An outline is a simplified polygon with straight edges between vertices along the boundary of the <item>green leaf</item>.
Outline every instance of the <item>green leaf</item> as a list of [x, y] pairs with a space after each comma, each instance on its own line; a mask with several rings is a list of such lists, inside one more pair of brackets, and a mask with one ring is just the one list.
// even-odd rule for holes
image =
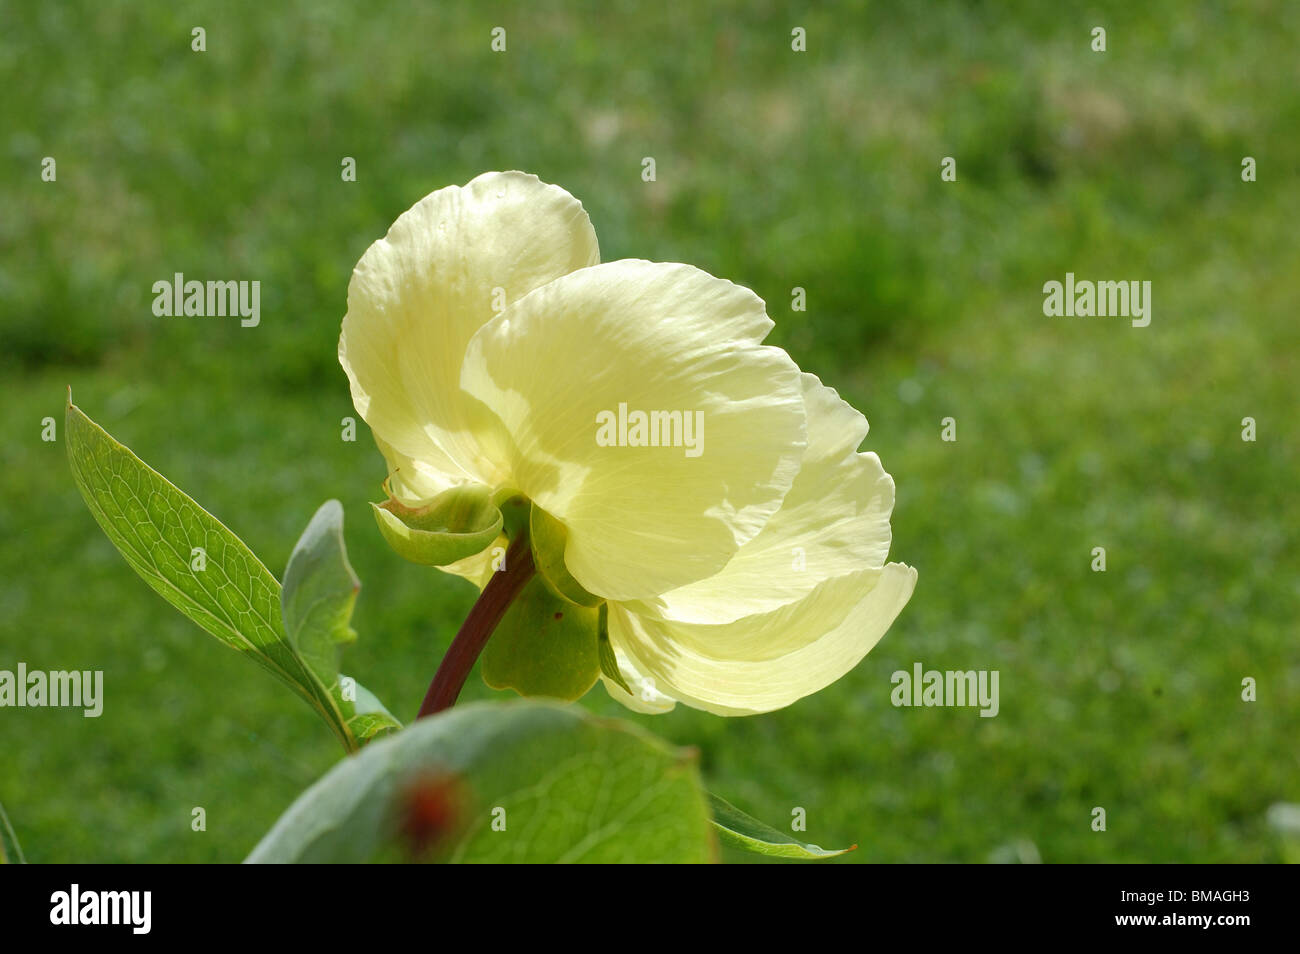
[[630, 695], [635, 694], [622, 675], [617, 661], [617, 657], [608, 633], [608, 603], [602, 603], [599, 609], [598, 628], [598, 656], [601, 672], [608, 678]]
[[417, 508], [407, 507], [395, 499], [371, 505], [382, 535], [392, 548], [405, 559], [422, 565], [445, 566], [481, 552], [496, 540], [502, 529], [503, 521], [501, 510], [493, 504], [487, 487], [470, 486], [452, 488], [435, 498], [427, 505]]
[[715, 846], [694, 753], [673, 747], [630, 723], [596, 718], [573, 707], [520, 701], [470, 704], [425, 719], [339, 763], [295, 801], [248, 857], [247, 862], [350, 862], [413, 860], [468, 862], [674, 862], [693, 863], [714, 860]]
[[328, 685], [337, 677], [339, 645], [355, 641], [356, 634], [349, 625], [360, 583], [348, 560], [343, 538], [343, 510], [338, 500], [329, 500], [319, 508], [293, 550], [286, 568], [281, 598], [283, 622], [289, 640], [322, 682]]
[[348, 560], [343, 533], [343, 506], [336, 500], [329, 500], [319, 508], [296, 544], [286, 568], [280, 603], [285, 633], [294, 650], [304, 659], [320, 684], [327, 688], [351, 735], [359, 744], [383, 732], [399, 729], [400, 725], [371, 692], [338, 672], [340, 646], [355, 641], [357, 635], [349, 623], [361, 584]]
[[0, 803], [0, 864], [25, 864], [26, 861], [17, 838], [2, 803]]
[[336, 692], [336, 701], [347, 714], [347, 725], [358, 744], [364, 744], [373, 738], [402, 728], [401, 722], [394, 717], [373, 693], [350, 677], [340, 676], [340, 684]]
[[225, 645], [245, 654], [286, 684], [318, 712], [348, 751], [356, 749], [362, 741], [348, 724], [356, 713], [340, 703], [340, 693], [323, 684], [285, 635], [281, 617], [280, 584], [248, 547], [218, 520], [146, 464], [73, 405], [69, 397], [64, 428], [73, 477], [92, 515], [132, 568], [169, 603]]
[[838, 856], [856, 849], [856, 845], [843, 849], [824, 849], [816, 845], [802, 842], [744, 813], [719, 796], [709, 793], [708, 797], [714, 825], [722, 842], [755, 853], [778, 857], [805, 859], [820, 859]]
[[481, 656], [481, 674], [486, 684], [495, 689], [513, 689], [525, 696], [542, 696], [570, 701], [578, 699], [593, 686], [600, 672], [597, 639], [598, 610], [572, 604], [554, 594], [539, 577], [534, 576], [524, 587], [496, 627]]
[[594, 607], [600, 604], [603, 600], [585, 590], [568, 571], [564, 558], [567, 541], [567, 528], [562, 523], [534, 504], [530, 513], [530, 542], [537, 571], [551, 590], [559, 596], [579, 606]]

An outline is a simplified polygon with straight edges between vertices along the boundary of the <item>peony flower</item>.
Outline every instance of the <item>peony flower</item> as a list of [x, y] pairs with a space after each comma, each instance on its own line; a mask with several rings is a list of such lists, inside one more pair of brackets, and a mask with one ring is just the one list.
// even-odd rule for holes
[[[599, 606], [614, 661], [600, 676], [613, 697], [641, 711], [661, 711], [677, 701], [727, 716], [772, 711], [831, 684], [855, 666], [885, 633], [912, 594], [917, 572], [887, 559], [895, 485], [875, 454], [857, 451], [869, 428], [865, 418], [778, 348], [762, 343], [773, 324], [755, 293], [688, 265], [631, 260], [600, 263], [596, 236], [582, 205], [564, 190], [519, 172], [481, 174], [466, 186], [442, 188], [419, 201], [364, 253], [352, 276], [338, 351], [357, 411], [366, 420], [388, 465], [390, 499], [375, 511], [382, 530], [400, 553], [487, 585], [505, 544], [531, 527], [533, 560], [554, 592], [578, 605]], [[529, 505], [531, 521], [511, 520], [507, 501]]]

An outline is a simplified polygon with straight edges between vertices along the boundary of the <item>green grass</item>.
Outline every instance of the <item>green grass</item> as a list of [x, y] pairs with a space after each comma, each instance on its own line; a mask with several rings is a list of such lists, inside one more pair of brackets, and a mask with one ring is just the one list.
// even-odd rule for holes
[[[299, 792], [339, 756], [326, 728], [285, 689], [175, 613], [128, 570], [79, 500], [60, 444], [40, 441], [42, 417], [61, 419], [66, 385], [91, 416], [239, 533], [278, 575], [314, 507], [330, 496], [344, 501], [352, 560], [364, 584], [344, 667], [408, 719], [474, 594], [468, 584], [405, 563], [385, 548], [368, 513], [384, 468], [364, 429], [354, 445], [339, 440], [339, 419], [354, 412], [334, 352], [351, 266], [398, 214], [427, 192], [491, 169], [525, 168], [584, 200], [607, 258], [682, 260], [755, 288], [778, 323], [773, 338], [869, 415], [869, 441], [898, 483], [893, 556], [920, 568], [917, 594], [889, 634], [854, 672], [822, 693], [768, 716], [726, 720], [685, 709], [641, 721], [672, 741], [698, 746], [711, 786], [741, 808], [778, 825], [803, 806], [812, 842], [861, 845], [850, 861], [982, 860], [1024, 838], [1048, 861], [1278, 861], [1284, 846], [1264, 820], [1269, 804], [1300, 800], [1300, 692], [1296, 400], [1300, 372], [1299, 275], [1300, 7], [1262, 1], [1236, 5], [1172, 3], [857, 5], [813, 12], [798, 4], [520, 6], [489, 12], [466, 5], [177, 4], [164, 11], [117, 4], [6, 5], [0, 9], [0, 73], [7, 89], [0, 135], [0, 420], [0, 667], [104, 669], [106, 702], [98, 721], [71, 710], [0, 710], [0, 795], [31, 861], [237, 861]], [[262, 281], [262, 325], [153, 318], [151, 284], [174, 273]], [[1113, 320], [1044, 318], [1041, 285], [1064, 275], [1153, 281], [1154, 321], [1144, 330]], [[889, 674], [919, 661], [931, 669], [999, 669], [1002, 713], [891, 707]], [[790, 52], [791, 26], [807, 27], [809, 52]], [[494, 25], [508, 27], [508, 53], [489, 52]], [[1108, 28], [1108, 53], [1088, 49], [1092, 26]], [[1258, 159], [1259, 182], [1240, 181], [1241, 156]], [[206, 27], [208, 53], [190, 52], [191, 27]], [[957, 158], [958, 182], [939, 181], [941, 157]], [[341, 157], [357, 158], [359, 182], [340, 181]], [[1089, 571], [1092, 547], [1107, 547], [1107, 573]], [[791, 287], [807, 289], [808, 312], [790, 312]], [[620, 714], [599, 688], [581, 704]], [[658, 182], [641, 182], [641, 157], [656, 157]], [[1240, 701], [1242, 677], [1258, 680], [1258, 702]], [[57, 183], [39, 180], [45, 155], [58, 159]], [[206, 808], [208, 831], [190, 831], [192, 807]], [[945, 416], [958, 419], [958, 441], [939, 440]], [[1258, 421], [1257, 443], [1239, 439], [1244, 416]], [[1107, 832], [1090, 830], [1092, 807], [1107, 809]], [[493, 695], [472, 677], [466, 697]]]

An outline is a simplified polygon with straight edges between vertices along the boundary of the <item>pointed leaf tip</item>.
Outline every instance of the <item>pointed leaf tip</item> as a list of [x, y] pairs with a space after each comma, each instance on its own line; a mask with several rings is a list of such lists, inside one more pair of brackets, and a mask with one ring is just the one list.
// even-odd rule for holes
[[839, 856], [856, 849], [857, 845], [843, 849], [824, 849], [817, 845], [803, 842], [748, 815], [717, 795], [709, 793], [708, 797], [714, 825], [721, 841], [732, 846], [756, 853], [776, 857], [810, 860], [816, 860]]

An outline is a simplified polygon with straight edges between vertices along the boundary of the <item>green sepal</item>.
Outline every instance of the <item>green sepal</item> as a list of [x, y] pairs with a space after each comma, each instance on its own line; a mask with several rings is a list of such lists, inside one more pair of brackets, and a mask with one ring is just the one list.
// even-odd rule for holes
[[506, 539], [513, 542], [529, 530], [531, 504], [528, 498], [511, 489], [503, 489], [496, 492], [493, 498], [494, 503], [499, 507], [503, 517], [502, 531]]
[[598, 625], [598, 657], [601, 670], [605, 677], [609, 679], [630, 695], [635, 694], [622, 675], [617, 662], [617, 657], [609, 637], [608, 628], [608, 604], [603, 602], [599, 608]]
[[567, 541], [567, 527], [534, 503], [531, 508], [529, 533], [534, 562], [538, 573], [555, 594], [576, 605], [586, 607], [594, 607], [602, 603], [602, 599], [590, 593], [579, 584], [568, 571], [563, 558]]
[[394, 551], [411, 562], [429, 566], [446, 566], [481, 552], [493, 543], [501, 532], [503, 521], [501, 510], [494, 504], [489, 489], [476, 485], [451, 488], [421, 507], [411, 508], [392, 498], [381, 504], [371, 504], [381, 533]]
[[497, 626], [481, 657], [481, 674], [488, 686], [495, 689], [512, 689], [524, 696], [540, 696], [572, 701], [581, 697], [593, 686], [601, 671], [597, 647], [598, 610], [570, 603], [553, 594], [540, 578], [535, 576], [525, 586]]

